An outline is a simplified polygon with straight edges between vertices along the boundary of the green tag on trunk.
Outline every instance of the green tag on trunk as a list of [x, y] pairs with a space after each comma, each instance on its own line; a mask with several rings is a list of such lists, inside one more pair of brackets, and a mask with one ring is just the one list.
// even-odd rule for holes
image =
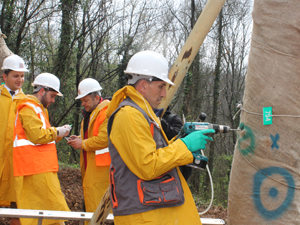
[[271, 125], [272, 123], [272, 107], [264, 107], [263, 110], [263, 125]]

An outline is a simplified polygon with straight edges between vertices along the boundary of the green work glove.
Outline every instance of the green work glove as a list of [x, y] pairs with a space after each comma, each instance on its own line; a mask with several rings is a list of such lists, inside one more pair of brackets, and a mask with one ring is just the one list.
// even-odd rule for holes
[[185, 143], [185, 144], [190, 151], [193, 152], [201, 149], [205, 149], [207, 142], [207, 140], [213, 141], [213, 138], [206, 135], [205, 134], [215, 133], [215, 130], [213, 129], [208, 129], [206, 130], [196, 131], [189, 134], [185, 137], [180, 139]]

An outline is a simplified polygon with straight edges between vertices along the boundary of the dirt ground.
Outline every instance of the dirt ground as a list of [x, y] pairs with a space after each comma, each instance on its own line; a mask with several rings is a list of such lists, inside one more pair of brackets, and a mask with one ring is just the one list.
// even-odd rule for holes
[[[58, 175], [61, 185], [62, 192], [64, 193], [66, 200], [71, 211], [83, 211], [83, 195], [80, 170], [78, 169], [65, 168], [59, 170]], [[228, 225], [227, 209], [225, 209], [221, 206], [216, 207], [214, 205], [207, 213], [201, 216], [203, 218], [216, 218], [223, 219]], [[9, 219], [5, 218], [0, 218], [0, 225], [9, 225]], [[65, 223], [68, 225], [77, 225], [80, 223], [77, 221], [69, 221]], [[207, 208], [201, 207], [197, 211], [203, 211]], [[109, 224], [114, 224], [112, 223], [106, 223]]]

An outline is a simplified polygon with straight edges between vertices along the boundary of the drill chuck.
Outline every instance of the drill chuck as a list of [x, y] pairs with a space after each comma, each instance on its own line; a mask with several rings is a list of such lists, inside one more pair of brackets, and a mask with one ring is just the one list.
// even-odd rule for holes
[[213, 129], [214, 129], [216, 133], [227, 133], [230, 129], [230, 127], [228, 126], [223, 125], [211, 124], [213, 125]]

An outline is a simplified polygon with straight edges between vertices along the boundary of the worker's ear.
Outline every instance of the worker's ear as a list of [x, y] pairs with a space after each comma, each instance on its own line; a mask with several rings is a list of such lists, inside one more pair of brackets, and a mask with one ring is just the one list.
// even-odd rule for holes
[[142, 80], [141, 85], [142, 83], [142, 90], [145, 91], [147, 87], [148, 83], [146, 82], [148, 81]]
[[135, 87], [135, 89], [141, 93], [143, 95], [145, 93], [147, 85], [147, 82], [144, 80], [143, 80], [139, 81], [139, 82]]
[[3, 79], [6, 83], [7, 75], [7, 74], [3, 73]]
[[45, 89], [43, 88], [42, 87], [39, 91], [40, 96], [43, 96], [45, 92]]

